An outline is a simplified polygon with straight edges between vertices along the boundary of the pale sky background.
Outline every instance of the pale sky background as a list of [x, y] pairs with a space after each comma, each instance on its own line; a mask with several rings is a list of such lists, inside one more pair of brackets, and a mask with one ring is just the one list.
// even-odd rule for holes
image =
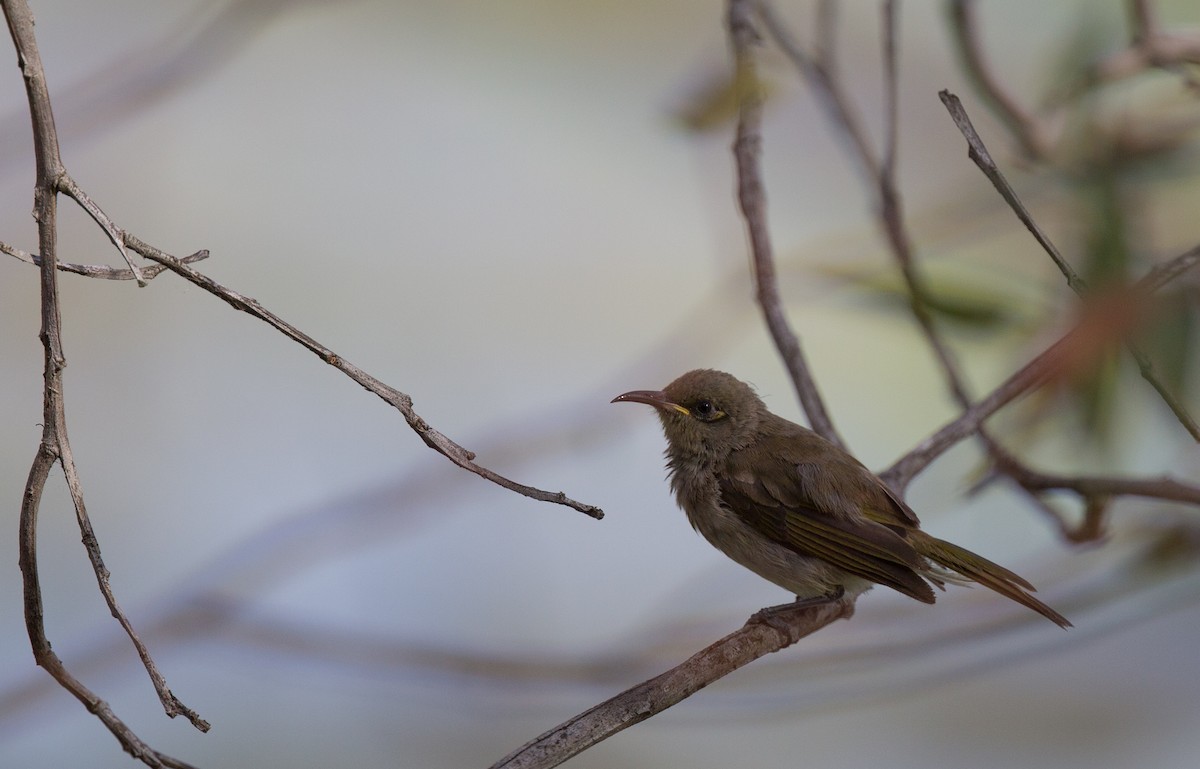
[[[73, 176], [121, 226], [175, 255], [210, 249], [201, 271], [264, 304], [347, 359], [414, 397], [419, 414], [502, 474], [604, 507], [605, 521], [519, 497], [466, 473], [427, 449], [387, 406], [268, 327], [166, 273], [145, 288], [62, 275], [68, 423], [88, 505], [118, 595], [178, 697], [214, 724], [207, 736], [162, 715], [152, 688], [97, 592], [58, 472], [43, 502], [39, 547], [49, 635], [58, 655], [153, 747], [200, 766], [484, 767], [552, 726], [683, 659], [787, 595], [729, 562], [691, 532], [663, 482], [661, 433], [648, 409], [608, 405], [617, 392], [660, 386], [690, 367], [719, 366], [755, 383], [774, 411], [801, 417], [754, 307], [741, 222], [734, 208], [729, 126], [695, 136], [671, 116], [728, 64], [721, 2], [118, 2], [33, 2], [65, 160]], [[1192, 768], [1200, 748], [1199, 577], [1191, 566], [1153, 582], [1120, 567], [1147, 535], [1197, 514], [1144, 503], [1120, 506], [1110, 548], [1070, 549], [1016, 496], [998, 488], [964, 499], [977, 455], [967, 446], [933, 466], [909, 493], [928, 529], [1024, 572], [1078, 627], [1069, 634], [983, 590], [953, 592], [932, 609], [879, 589], [859, 601], [858, 616], [740, 672], [571, 761], [570, 767], [880, 766]], [[911, 322], [810, 269], [813, 265], [887, 266], [860, 182], [809, 95], [776, 60], [766, 148], [772, 223], [788, 305], [842, 433], [868, 466], [884, 467], [954, 413]], [[35, 269], [0, 258], [0, 511], [0, 767], [132, 767], [106, 729], [32, 663], [22, 615], [15, 529], [22, 487], [40, 435], [41, 358]], [[921, 251], [950, 273], [967, 253], [988, 286], [1045, 300], [1047, 265], [974, 168], [935, 94], [954, 89], [1006, 164], [1011, 148], [956, 72], [938, 3], [907, 3], [902, 16], [902, 187]], [[1033, 101], [1081, 17], [1076, 4], [992, 3], [983, 15], [989, 47], [1011, 87]], [[1122, 417], [1120, 443], [1104, 460], [1068, 438], [1040, 449], [1057, 465], [1196, 476], [1197, 452], [1150, 398]], [[33, 251], [32, 156], [21, 78], [10, 54], [0, 72], [0, 239]], [[879, 127], [876, 4], [845, 3], [844, 66], [869, 126]], [[1029, 336], [955, 335], [979, 393], [1039, 347]], [[1195, 183], [1177, 185], [1156, 210], [1153, 244], [1165, 258], [1197, 242]], [[118, 264], [103, 235], [64, 200], [61, 258]], [[1065, 240], [1072, 230], [1054, 191], [1029, 184], [1030, 201]], [[1007, 630], [932, 648], [921, 638], [995, 620]], [[1132, 591], [1098, 606], [1088, 598], [1109, 589]]]

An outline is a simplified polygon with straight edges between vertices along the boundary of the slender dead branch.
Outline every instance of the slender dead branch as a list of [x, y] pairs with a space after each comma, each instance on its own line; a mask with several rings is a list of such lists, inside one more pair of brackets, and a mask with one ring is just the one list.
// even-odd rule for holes
[[1025, 490], [1034, 495], [1051, 491], [1068, 491], [1082, 498], [1084, 512], [1082, 520], [1077, 524], [1070, 524], [1063, 515], [1048, 505], [1038, 505], [1058, 526], [1064, 537], [1073, 542], [1088, 542], [1103, 538], [1106, 527], [1106, 515], [1111, 499], [1128, 496], [1172, 501], [1200, 506], [1200, 486], [1191, 485], [1167, 476], [1144, 478], [1100, 476], [1069, 476], [1045, 473], [1033, 470], [1005, 453], [994, 457], [997, 469]]
[[677, 666], [581, 713], [531, 741], [494, 764], [490, 769], [549, 769], [622, 730], [641, 722], [673, 706], [720, 678], [767, 654], [783, 649], [837, 620], [853, 616], [854, 601], [842, 599], [815, 605], [776, 607], [754, 615], [741, 629], [724, 637]]
[[[882, 3], [882, 46], [884, 93], [884, 148], [877, 158], [851, 106], [851, 98], [837, 76], [837, 61], [831, 41], [835, 39], [833, 2], [823, 2], [819, 7], [822, 42], [816, 55], [810, 56], [793, 39], [766, 0], [759, 5], [764, 25], [803, 78], [814, 86], [826, 114], [839, 133], [850, 138], [848, 145], [853, 160], [865, 173], [869, 187], [874, 191], [876, 218], [905, 283], [910, 310], [940, 366], [952, 397], [961, 408], [968, 409], [972, 403], [957, 361], [938, 328], [930, 309], [930, 293], [917, 265], [896, 180], [898, 125], [897, 13], [895, 3], [889, 0]], [[995, 443], [979, 424], [979, 438], [988, 449]]]
[[[59, 261], [56, 266], [58, 270], [97, 279], [114, 280], [128, 280], [135, 279], [135, 274], [127, 268], [123, 269], [100, 265], [75, 264]], [[38, 266], [42, 264], [40, 256], [26, 252], [0, 241], [0, 251], [26, 263]], [[143, 279], [147, 282], [168, 269], [159, 263], [139, 267]], [[206, 259], [209, 255], [208, 250], [201, 250], [181, 259], [182, 263], [189, 264]]]
[[[961, 414], [940, 428], [895, 462], [879, 475], [894, 489], [903, 490], [915, 476], [949, 448], [977, 431], [978, 427], [995, 412], [1044, 383], [1060, 368], [1060, 361], [1070, 348], [1081, 328], [1077, 327], [1070, 330], [1045, 350]], [[1133, 291], [1148, 294], [1153, 293], [1200, 264], [1200, 244], [1154, 268], [1132, 286]]]
[[1020, 221], [1029, 231], [1065, 277], [1068, 285], [1076, 294], [1083, 294], [1087, 286], [1032, 217], [998, 167], [976, 131], [958, 97], [947, 90], [941, 90], [938, 95], [968, 144], [968, 156], [987, 177]]
[[108, 216], [79, 186], [65, 171], [60, 176], [57, 183], [58, 190], [67, 195], [83, 208], [96, 223], [105, 233], [121, 255], [138, 284], [143, 287], [147, 285], [139, 266], [135, 264], [129, 254], [123, 239], [123, 234]]
[[[188, 264], [207, 257], [207, 252], [199, 252], [181, 260], [169, 256], [120, 229], [68, 174], [61, 159], [51, 104], [34, 32], [32, 14], [25, 0], [0, 0], [17, 53], [29, 102], [36, 162], [34, 217], [38, 225], [40, 257], [4, 245], [3, 252], [38, 265], [41, 290], [42, 341], [45, 353], [43, 407], [43, 433], [23, 495], [20, 520], [19, 563], [22, 571], [26, 624], [36, 662], [101, 720], [128, 753], [149, 766], [187, 767], [185, 763], [150, 748], [104, 702], [69, 672], [53, 650], [46, 635], [36, 548], [38, 515], [47, 478], [55, 463], [60, 464], [70, 493], [82, 539], [105, 602], [133, 644], [168, 716], [182, 715], [203, 732], [210, 725], [173, 695], [149, 652], [116, 599], [90, 518], [67, 434], [62, 371], [65, 365], [56, 274], [61, 269], [109, 279], [134, 279], [141, 285], [163, 269], [171, 269], [235, 306], [267, 322], [300, 343], [397, 408], [425, 443], [461, 466], [501, 486], [536, 499], [566, 505], [599, 519], [602, 510], [554, 493], [519, 484], [475, 463], [473, 454], [432, 428], [413, 410], [411, 398], [367, 375], [289, 324], [263, 309], [257, 302], [237, 294], [195, 271]], [[115, 245], [128, 267], [126, 271], [94, 266], [60, 264], [57, 258], [57, 195], [65, 194], [82, 207]], [[159, 264], [144, 272], [129, 256], [130, 247]]]
[[1054, 142], [1053, 131], [1046, 122], [1024, 108], [1001, 84], [989, 67], [983, 54], [976, 21], [974, 0], [952, 0], [949, 4], [950, 29], [963, 70], [982, 99], [1014, 136], [1025, 155], [1031, 159], [1045, 159], [1050, 153]]
[[36, 161], [34, 204], [42, 262], [39, 268], [41, 296], [41, 338], [44, 351], [43, 432], [23, 493], [19, 527], [19, 565], [21, 569], [26, 626], [35, 661], [101, 720], [128, 753], [149, 766], [187, 767], [184, 763], [150, 748], [114, 714], [110, 707], [69, 672], [51, 648], [45, 629], [36, 550], [38, 512], [48, 475], [56, 462], [63, 467], [87, 550], [109, 608], [135, 644], [168, 715], [186, 715], [198, 729], [207, 730], [208, 724], [187, 708], [169, 691], [129, 621], [114, 600], [85, 507], [67, 436], [62, 372], [65, 365], [57, 284], [57, 197], [64, 174], [48, 91], [33, 28], [33, 16], [25, 0], [0, 0], [17, 53], [29, 103]]
[[[1082, 298], [1087, 292], [1087, 285], [1062, 255], [1032, 217], [992, 158], [986, 146], [977, 132], [958, 97], [945, 89], [938, 94], [969, 146], [968, 155], [990, 181], [1002, 197], [1063, 274], [1069, 287]], [[1170, 391], [1158, 376], [1148, 356], [1133, 342], [1127, 341], [1126, 346], [1137, 365], [1142, 378], [1149, 383], [1196, 442], [1200, 440], [1200, 427], [1181, 400]]]
[[1129, 0], [1130, 43], [1126, 48], [1102, 59], [1091, 67], [1071, 94], [1081, 93], [1094, 86], [1127, 78], [1154, 68], [1177, 73], [1191, 89], [1200, 88], [1200, 80], [1185, 67], [1200, 64], [1200, 36], [1193, 32], [1172, 33], [1162, 29], [1155, 5], [1147, 0]]
[[735, 62], [735, 81], [738, 91], [738, 120], [733, 150], [737, 172], [737, 195], [749, 236], [753, 269], [757, 288], [757, 298], [769, 331], [790, 375], [799, 398], [813, 430], [840, 446], [844, 445], [825, 407], [802, 350], [799, 339], [788, 322], [779, 291], [767, 217], [766, 195], [761, 173], [762, 122], [763, 99], [754, 52], [760, 39], [754, 24], [755, 4], [752, 0], [731, 0], [728, 9], [728, 29]]
[[129, 248], [144, 257], [161, 265], [224, 301], [234, 308], [261, 320], [301, 345], [400, 412], [408, 424], [427, 445], [459, 466], [502, 487], [535, 500], [564, 505], [597, 519], [603, 518], [603, 511], [598, 507], [573, 500], [561, 492], [551, 492], [516, 482], [474, 462], [475, 454], [432, 427], [414, 410], [412, 397], [371, 376], [280, 317], [263, 307], [258, 301], [230, 289], [189, 266], [184, 262], [128, 233], [122, 235]]
[[1131, 31], [1131, 38], [1135, 43], [1143, 41], [1159, 33], [1159, 27], [1156, 8], [1150, 0], [1129, 0], [1128, 8]]
[[879, 177], [881, 161], [876, 157], [865, 129], [847, 94], [839, 87], [836, 50], [836, 15], [838, 4], [835, 0], [821, 0], [817, 7], [816, 39], [813, 45], [814, 54], [810, 56], [793, 37], [769, 1], [761, 0], [758, 5], [758, 12], [765, 30], [779, 49], [812, 87], [826, 114], [832, 116], [838, 138], [846, 140], [850, 146], [852, 158], [859, 162], [861, 171], [873, 185]]
[[[929, 291], [917, 266], [903, 211], [901, 198], [895, 183], [896, 143], [897, 67], [895, 37], [896, 18], [894, 4], [890, 1], [883, 4], [884, 69], [887, 134], [883, 163], [875, 183], [879, 199], [878, 217], [907, 288], [910, 309], [940, 366], [954, 400], [963, 408], [969, 407], [971, 399], [968, 393], [956, 359], [936, 325], [930, 309]], [[985, 442], [990, 439], [983, 435]]]

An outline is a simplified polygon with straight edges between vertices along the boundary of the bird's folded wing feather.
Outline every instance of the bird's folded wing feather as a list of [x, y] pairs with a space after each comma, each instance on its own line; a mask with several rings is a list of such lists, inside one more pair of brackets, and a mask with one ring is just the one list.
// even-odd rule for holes
[[[852, 497], [822, 488], [822, 479], [813, 480], [811, 466], [792, 457], [776, 455], [769, 460], [770, 467], [761, 467], [762, 453], [751, 468], [737, 451], [730, 458], [728, 471], [719, 481], [722, 502], [748, 525], [765, 537], [799, 554], [818, 558], [856, 576], [891, 587], [918, 600], [933, 603], [934, 595], [930, 585], [917, 573], [927, 568], [927, 562], [896, 529], [868, 519], [861, 511], [841, 509]], [[883, 492], [879, 491], [885, 505], [891, 504]]]

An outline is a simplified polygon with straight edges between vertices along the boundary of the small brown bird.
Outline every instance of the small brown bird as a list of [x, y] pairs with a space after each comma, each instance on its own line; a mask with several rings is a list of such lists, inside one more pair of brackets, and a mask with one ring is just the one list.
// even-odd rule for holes
[[693, 527], [718, 549], [748, 569], [804, 599], [845, 594], [852, 598], [880, 583], [927, 604], [936, 602], [931, 584], [940, 588], [946, 583], [979, 583], [1037, 612], [1064, 628], [1072, 626], [1062, 615], [1029, 594], [1035, 588], [1017, 574], [957, 545], [935, 538], [921, 530], [918, 516], [870, 471], [847, 452], [808, 429], [772, 414], [749, 385], [724, 372], [696, 369], [679, 377], [661, 391], [631, 391], [618, 396], [612, 402], [640, 402], [656, 407], [668, 443], [667, 454], [671, 487]]

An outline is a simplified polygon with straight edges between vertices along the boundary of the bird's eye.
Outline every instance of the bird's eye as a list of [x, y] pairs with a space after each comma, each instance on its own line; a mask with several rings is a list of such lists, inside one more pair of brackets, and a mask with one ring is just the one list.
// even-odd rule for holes
[[691, 409], [692, 414], [698, 419], [702, 421], [713, 421], [724, 417], [725, 413], [718, 408], [709, 400], [704, 399], [696, 402]]

